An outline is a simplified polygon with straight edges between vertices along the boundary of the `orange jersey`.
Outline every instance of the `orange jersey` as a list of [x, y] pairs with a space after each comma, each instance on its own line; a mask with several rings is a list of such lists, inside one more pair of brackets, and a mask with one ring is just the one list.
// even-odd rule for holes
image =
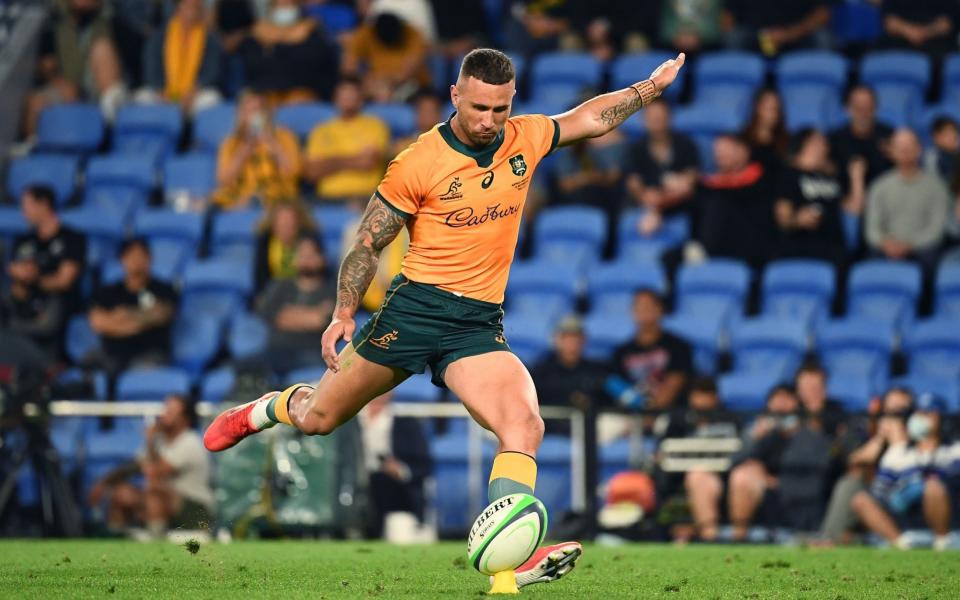
[[478, 300], [495, 303], [502, 303], [519, 233], [521, 218], [532, 176], [539, 162], [556, 147], [559, 137], [559, 125], [545, 115], [525, 115], [508, 119], [502, 132], [492, 144], [476, 152], [455, 138], [448, 120], [423, 134], [391, 162], [377, 192], [379, 198], [407, 217], [410, 242], [401, 271], [409, 279]]

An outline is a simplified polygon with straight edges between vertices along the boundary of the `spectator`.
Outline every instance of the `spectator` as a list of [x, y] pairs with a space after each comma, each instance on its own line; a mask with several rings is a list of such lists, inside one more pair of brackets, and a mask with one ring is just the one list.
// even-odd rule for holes
[[298, 179], [300, 172], [300, 153], [298, 140], [294, 133], [274, 123], [272, 112], [260, 94], [248, 91], [242, 94], [238, 102], [235, 131], [224, 140], [219, 149], [217, 164], [217, 178], [218, 188], [211, 197], [214, 203], [224, 209], [245, 208], [258, 202], [266, 206], [278, 202], [298, 199]]
[[175, 11], [162, 30], [154, 32], [148, 40], [144, 52], [144, 71], [145, 87], [137, 93], [136, 99], [141, 102], [156, 102], [165, 101], [179, 104], [184, 111], [191, 115], [202, 109], [220, 103], [221, 97], [217, 87], [220, 82], [223, 56], [219, 41], [208, 26], [208, 17], [202, 0], [178, 0]]
[[430, 46], [434, 45], [437, 40], [436, 26], [430, 0], [357, 0], [358, 11], [366, 18], [373, 19], [381, 14], [388, 13], [395, 15], [402, 21], [417, 30], [423, 37], [426, 43]]
[[556, 50], [559, 45], [561, 36], [571, 30], [571, 19], [575, 9], [573, 0], [558, 0], [550, 2], [542, 2], [538, 0], [514, 0], [510, 7], [510, 13], [504, 27], [504, 43], [506, 48], [519, 55], [528, 58], [539, 53]]
[[178, 301], [178, 295], [168, 283], [156, 279], [152, 276], [150, 251], [146, 241], [139, 237], [124, 241], [119, 253], [124, 272], [124, 280], [102, 288], [92, 298], [88, 316], [91, 329], [101, 336], [103, 353], [92, 360], [113, 376], [131, 366], [166, 364], [169, 358], [171, 329]]
[[305, 179], [316, 184], [316, 193], [320, 200], [365, 203], [375, 191], [383, 172], [385, 154], [388, 150], [390, 135], [386, 124], [377, 117], [362, 113], [362, 95], [359, 81], [345, 76], [338, 84], [335, 92], [334, 103], [338, 111], [338, 116], [316, 127], [310, 134], [307, 145], [307, 160], [305, 168]]
[[657, 100], [643, 110], [646, 134], [631, 147], [627, 161], [626, 189], [632, 199], [647, 210], [640, 225], [642, 233], [650, 234], [659, 229], [663, 217], [683, 212], [688, 214], [696, 190], [700, 161], [698, 149], [692, 139], [671, 129], [670, 107], [665, 101]]
[[307, 235], [315, 235], [317, 229], [312, 216], [305, 205], [299, 201], [284, 201], [271, 205], [258, 226], [255, 271], [255, 289], [262, 290], [268, 282], [275, 280], [290, 279], [296, 276], [297, 272], [294, 258], [299, 239]]
[[727, 45], [735, 49], [748, 50], [759, 50], [769, 57], [784, 51], [800, 48], [810, 48], [829, 49], [831, 42], [827, 27], [831, 16], [829, 0], [786, 0], [772, 4], [766, 0], [731, 0], [726, 3], [726, 10], [723, 16], [724, 28], [727, 32]]
[[25, 284], [21, 281], [11, 281], [9, 292], [0, 297], [0, 315], [5, 326], [4, 335], [17, 334], [31, 341], [39, 352], [50, 362], [59, 358], [66, 317], [63, 298], [57, 295], [43, 292], [35, 286]]
[[928, 149], [924, 156], [924, 165], [927, 170], [938, 175], [946, 182], [952, 182], [956, 174], [960, 174], [960, 130], [956, 121], [948, 117], [941, 116], [935, 119], [931, 128], [932, 147]]
[[844, 433], [846, 429], [846, 415], [840, 402], [829, 399], [827, 389], [827, 373], [818, 362], [811, 360], [802, 364], [795, 375], [795, 387], [797, 396], [800, 402], [805, 425], [812, 430], [821, 431], [831, 438], [836, 438]]
[[[604, 391], [604, 384], [607, 374], [603, 365], [585, 358], [582, 353], [586, 342], [582, 322], [575, 316], [568, 316], [562, 320], [555, 329], [553, 341], [553, 352], [533, 367], [531, 373], [540, 403], [546, 405], [572, 406], [583, 410], [608, 404], [608, 399]], [[569, 424], [565, 421], [546, 420], [547, 433], [569, 434]]]
[[781, 174], [774, 210], [781, 237], [780, 254], [786, 257], [808, 257], [832, 262], [840, 271], [845, 267], [847, 251], [843, 221], [845, 213], [860, 215], [863, 211], [866, 162], [861, 159], [851, 161], [847, 166], [852, 187], [847, 191], [830, 162], [828, 140], [824, 135], [812, 128], [797, 133], [793, 141], [792, 165]]
[[[830, 134], [830, 146], [834, 163], [842, 170], [856, 159], [866, 160], [867, 164], [866, 180], [868, 184], [881, 173], [889, 168], [890, 164], [887, 156], [889, 139], [893, 131], [887, 126], [876, 121], [876, 97], [874, 91], [868, 86], [858, 85], [848, 93], [846, 108], [850, 123]], [[848, 182], [848, 187], [852, 187], [852, 182]]]
[[271, 281], [258, 304], [258, 313], [270, 324], [270, 336], [268, 350], [269, 362], [274, 371], [281, 372], [324, 363], [318, 342], [322, 333], [329, 323], [332, 314], [336, 290], [328, 282], [327, 265], [320, 242], [314, 237], [306, 236], [300, 238], [296, 246], [295, 264], [296, 274], [293, 278]]
[[392, 12], [382, 12], [360, 26], [354, 33], [345, 49], [342, 70], [346, 75], [356, 77], [362, 75], [362, 85], [365, 96], [378, 102], [397, 100], [403, 101], [413, 94], [415, 90], [430, 84], [430, 75], [426, 65], [428, 45], [421, 33]]
[[34, 135], [42, 110], [49, 105], [85, 99], [98, 102], [105, 117], [110, 120], [127, 96], [121, 63], [112, 37], [111, 16], [101, 0], [65, 0], [57, 4], [48, 28], [39, 41], [38, 78], [41, 86], [28, 97], [24, 125], [26, 137]]
[[634, 338], [617, 348], [613, 354], [611, 370], [618, 375], [607, 382], [607, 391], [625, 405], [656, 410], [665, 410], [675, 406], [693, 368], [691, 349], [686, 342], [662, 329], [663, 300], [655, 291], [644, 289], [635, 294], [633, 302], [633, 316], [636, 326], [636, 332]]
[[424, 483], [432, 471], [432, 460], [425, 435], [418, 421], [414, 418], [395, 416], [391, 407], [392, 392], [387, 392], [368, 403], [358, 415], [362, 433], [366, 466], [370, 475], [370, 491], [373, 508], [372, 522], [369, 533], [371, 537], [381, 537], [386, 516], [393, 512], [413, 513], [422, 524], [426, 505]]
[[[214, 493], [210, 483], [212, 470], [210, 456], [203, 447], [199, 435], [194, 429], [196, 418], [193, 404], [187, 399], [179, 396], [170, 396], [165, 400], [163, 411], [145, 432], [145, 443], [136, 460], [116, 468], [95, 483], [89, 493], [89, 503], [96, 508], [104, 500], [108, 500], [107, 526], [111, 531], [121, 532], [131, 523], [143, 519], [152, 538], [161, 538], [168, 528], [210, 529], [215, 504]], [[127, 480], [138, 474], [145, 476], [142, 489]]]
[[722, 39], [721, 18], [723, 14], [723, 0], [705, 0], [694, 2], [687, 0], [664, 0], [661, 7], [659, 32], [662, 47], [674, 48], [689, 55], [716, 48]]
[[729, 474], [729, 516], [733, 526], [734, 540], [745, 540], [750, 523], [757, 518], [763, 504], [774, 509], [777, 522], [800, 531], [814, 531], [819, 527], [823, 514], [823, 506], [831, 458], [830, 453], [831, 441], [824, 432], [811, 428], [800, 417], [801, 404], [789, 386], [779, 386], [772, 391], [767, 400], [767, 414], [759, 417], [751, 428], [745, 447], [734, 459], [735, 466]]
[[6, 266], [13, 288], [19, 288], [20, 300], [28, 300], [39, 295], [60, 298], [65, 316], [80, 308], [80, 281], [86, 262], [86, 241], [83, 235], [68, 227], [62, 225], [56, 210], [53, 190], [45, 186], [30, 186], [21, 195], [21, 210], [25, 220], [32, 228], [31, 232], [15, 239], [10, 263]]
[[314, 100], [318, 98], [329, 98], [337, 77], [337, 52], [315, 20], [305, 17], [300, 11], [300, 0], [271, 0], [269, 9], [265, 17], [258, 20], [251, 29], [250, 36], [242, 40], [237, 51], [242, 60], [247, 86], [263, 94], [266, 101], [272, 107], [282, 104]]
[[782, 101], [777, 91], [770, 89], [764, 89], [759, 92], [755, 98], [750, 118], [742, 134], [744, 138], [750, 146], [752, 160], [760, 162], [770, 176], [774, 177], [778, 176], [786, 158], [789, 142], [789, 138], [785, 124]]
[[390, 155], [395, 156], [408, 146], [417, 140], [420, 135], [430, 130], [442, 121], [442, 102], [438, 96], [428, 91], [421, 91], [416, 94], [412, 101], [415, 109], [416, 119], [416, 133], [406, 137], [394, 140], [391, 146]]
[[487, 27], [487, 18], [485, 13], [483, 0], [461, 0], [457, 2], [451, 2], [447, 0], [431, 0], [437, 30], [438, 48], [443, 55], [448, 58], [454, 58], [462, 56], [474, 48], [483, 46], [488, 38]]
[[896, 167], [877, 179], [869, 188], [866, 212], [866, 236], [868, 244], [875, 254], [894, 260], [907, 259], [916, 260], [928, 270], [932, 270], [938, 257], [939, 246], [944, 237], [950, 203], [948, 190], [938, 176], [920, 170], [921, 146], [919, 140], [911, 130], [904, 128], [896, 131], [891, 139], [891, 156]]
[[956, 30], [957, 4], [950, 0], [925, 0], [921, 2], [906, 0], [883, 0], [882, 5], [884, 38], [881, 44], [893, 48], [904, 48], [918, 51], [938, 59], [957, 49]]
[[934, 531], [933, 549], [944, 550], [950, 545], [951, 496], [947, 486], [947, 475], [957, 469], [957, 445], [946, 445], [941, 436], [942, 416], [946, 407], [942, 399], [928, 394], [918, 397], [916, 408], [908, 419], [896, 418], [883, 420], [878, 427], [877, 435], [861, 450], [867, 458], [879, 457], [878, 471], [869, 491], [859, 491], [852, 497], [851, 506], [859, 519], [872, 532], [882, 537], [897, 548], [906, 549], [911, 548], [911, 540], [902, 531], [907, 528], [925, 525]]
[[609, 219], [613, 221], [620, 208], [617, 201], [623, 164], [627, 149], [624, 135], [617, 128], [602, 136], [581, 141], [558, 153], [556, 167], [559, 204], [586, 204], [595, 205], [607, 212]]
[[720, 135], [714, 142], [714, 161], [717, 167], [717, 173], [704, 177], [697, 202], [698, 237], [709, 256], [734, 258], [745, 261], [758, 269], [770, 256], [776, 229], [773, 213], [773, 182], [761, 162], [751, 161], [749, 147], [744, 139], [730, 135]]

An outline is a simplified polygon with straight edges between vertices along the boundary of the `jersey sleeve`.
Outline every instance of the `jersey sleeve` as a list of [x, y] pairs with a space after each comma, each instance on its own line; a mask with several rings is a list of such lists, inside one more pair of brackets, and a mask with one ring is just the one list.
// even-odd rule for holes
[[539, 160], [551, 153], [558, 145], [560, 133], [559, 124], [553, 119], [545, 115], [537, 114], [518, 116], [514, 120], [520, 130], [520, 134], [534, 145]]
[[414, 151], [419, 145], [415, 143], [396, 156], [388, 165], [385, 176], [376, 191], [376, 196], [403, 217], [408, 218], [418, 212], [425, 195], [426, 186], [425, 167]]

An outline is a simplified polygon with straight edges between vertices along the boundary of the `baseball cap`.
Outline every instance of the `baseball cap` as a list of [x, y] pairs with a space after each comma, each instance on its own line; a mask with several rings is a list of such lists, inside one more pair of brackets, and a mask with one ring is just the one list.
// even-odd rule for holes
[[946, 401], [941, 397], [932, 393], [927, 392], [919, 395], [915, 402], [915, 411], [942, 413], [947, 411]]
[[575, 333], [582, 334], [584, 330], [583, 324], [581, 319], [574, 315], [569, 315], [561, 320], [557, 326], [555, 331], [559, 334], [566, 333]]

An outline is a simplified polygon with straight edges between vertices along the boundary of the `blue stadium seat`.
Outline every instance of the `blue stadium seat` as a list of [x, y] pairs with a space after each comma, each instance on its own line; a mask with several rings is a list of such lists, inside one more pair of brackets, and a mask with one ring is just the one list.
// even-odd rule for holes
[[232, 366], [225, 366], [207, 372], [203, 379], [200, 389], [200, 400], [206, 402], [219, 403], [224, 401], [233, 388], [236, 380], [236, 374]]
[[884, 50], [871, 52], [865, 55], [860, 63], [860, 78], [863, 83], [873, 86], [890, 83], [911, 86], [921, 95], [925, 94], [930, 83], [932, 74], [930, 58], [921, 52], [901, 50]]
[[704, 54], [694, 63], [695, 103], [706, 107], [720, 105], [735, 106], [741, 111], [748, 111], [753, 95], [762, 84], [766, 73], [765, 61], [759, 55], [738, 51], [720, 51]]
[[725, 409], [736, 411], [751, 412], [760, 411], [764, 409], [767, 394], [777, 385], [785, 381], [779, 374], [767, 372], [757, 372], [743, 373], [735, 372], [720, 376], [718, 383], [718, 389], [721, 402]]
[[24, 189], [32, 185], [43, 184], [53, 189], [57, 204], [63, 207], [74, 193], [79, 161], [75, 157], [63, 155], [43, 154], [34, 154], [12, 161], [7, 176], [7, 191], [10, 197], [18, 201]]
[[665, 294], [667, 287], [667, 280], [662, 268], [658, 263], [634, 263], [622, 261], [602, 263], [590, 269], [587, 276], [588, 295], [592, 312], [625, 317], [630, 315], [634, 293], [640, 289], [652, 289], [661, 295]]
[[940, 265], [937, 273], [935, 286], [936, 306], [936, 315], [944, 317], [960, 318], [960, 262], [945, 262]]
[[841, 403], [845, 410], [849, 412], [865, 412], [868, 408], [870, 400], [874, 397], [876, 388], [871, 378], [863, 375], [853, 375], [833, 374], [828, 377], [827, 396]]
[[923, 106], [923, 96], [909, 85], [894, 83], [878, 83], [873, 87], [877, 97], [877, 120], [891, 127], [913, 127], [915, 115], [919, 113]]
[[189, 394], [191, 385], [190, 378], [187, 372], [179, 368], [171, 367], [155, 367], [151, 368], [136, 368], [125, 371], [118, 378], [116, 386], [116, 396], [119, 401], [162, 401], [167, 395], [176, 394], [185, 396]]
[[387, 124], [393, 138], [398, 138], [413, 134], [416, 130], [416, 116], [414, 108], [410, 104], [395, 103], [377, 103], [369, 104], [364, 107], [364, 112], [377, 117]]
[[823, 323], [816, 332], [816, 347], [822, 362], [831, 376], [854, 376], [868, 378], [877, 389], [887, 381], [895, 340], [895, 331], [890, 323], [866, 319], [847, 318]]
[[695, 315], [681, 314], [674, 314], [663, 319], [662, 325], [665, 330], [685, 340], [692, 347], [695, 369], [701, 374], [714, 375], [717, 371], [717, 361], [721, 350], [720, 343], [722, 331], [720, 319], [702, 318]]
[[186, 193], [193, 197], [205, 198], [216, 188], [216, 161], [214, 156], [201, 153], [189, 153], [169, 158], [165, 161], [163, 171], [163, 180], [164, 194], [168, 204], [172, 197], [180, 193]]
[[550, 52], [538, 55], [534, 58], [531, 66], [530, 95], [534, 97], [542, 96], [547, 97], [546, 88], [559, 85], [568, 86], [579, 91], [586, 89], [598, 90], [603, 74], [603, 68], [600, 62], [587, 52]]
[[174, 324], [171, 341], [173, 362], [188, 373], [193, 383], [197, 382], [206, 367], [210, 363], [220, 350], [222, 339], [222, 327], [219, 322], [205, 318], [201, 315], [193, 315], [189, 313], [181, 313], [177, 318]]
[[36, 151], [41, 152], [64, 153], [78, 155], [88, 155], [96, 151], [103, 141], [105, 129], [104, 120], [98, 107], [92, 104], [76, 103], [53, 104], [44, 109], [40, 116], [37, 128], [37, 144]]
[[598, 313], [591, 313], [584, 321], [584, 327], [586, 335], [586, 345], [583, 353], [589, 358], [602, 361], [609, 359], [616, 348], [629, 340], [635, 334], [635, 326], [629, 318], [623, 315], [610, 315]]
[[56, 416], [49, 419], [49, 434], [50, 440], [64, 464], [66, 472], [70, 472], [74, 470], [82, 453], [82, 438], [84, 431], [84, 420], [79, 417], [72, 417]]
[[183, 277], [183, 292], [181, 312], [185, 314], [200, 313], [223, 322], [236, 311], [244, 306], [253, 289], [253, 274], [249, 264], [229, 260], [212, 259], [193, 261], [187, 264]]
[[[163, 239], [148, 240], [151, 256], [151, 272], [152, 276], [164, 282], [175, 283], [179, 281], [185, 264], [188, 258], [193, 255], [192, 248], [175, 240]], [[125, 274], [121, 263], [118, 258], [103, 263], [100, 276], [102, 284], [112, 284], [122, 280]]]
[[881, 36], [882, 30], [881, 13], [879, 7], [870, 2], [840, 2], [832, 5], [832, 14], [831, 27], [837, 43], [842, 46], [872, 42]]
[[770, 317], [761, 317], [742, 321], [732, 328], [730, 343], [736, 372], [745, 372], [779, 374], [782, 378], [791, 379], [802, 360], [808, 345], [808, 332], [805, 324], [794, 319]]
[[716, 136], [722, 133], [736, 133], [746, 124], [748, 106], [741, 106], [726, 104], [717, 104], [698, 103], [680, 107], [673, 111], [672, 124], [674, 129], [691, 137], [697, 145], [703, 171], [710, 172], [713, 168], [713, 142]]
[[937, 118], [942, 117], [952, 118], [955, 122], [960, 123], [960, 96], [954, 101], [944, 101], [937, 105], [928, 106], [917, 115], [915, 121], [915, 130], [926, 146], [931, 143], [930, 137], [932, 125]]
[[545, 209], [538, 215], [534, 225], [535, 251], [538, 258], [553, 262], [583, 265], [599, 258], [607, 235], [607, 217], [599, 208], [587, 206], [565, 206]]
[[954, 378], [943, 378], [915, 375], [910, 375], [892, 380], [891, 385], [901, 386], [909, 389], [916, 395], [927, 393], [934, 394], [944, 399], [947, 403], [950, 413], [957, 414], [960, 410], [960, 381]]
[[146, 156], [133, 154], [126, 155], [105, 155], [92, 157], [87, 166], [85, 174], [84, 197], [83, 204], [105, 212], [119, 212], [124, 215], [124, 220], [128, 222], [134, 211], [147, 205], [151, 191], [155, 188], [157, 181], [156, 167], [152, 159]]
[[97, 210], [91, 207], [81, 207], [81, 208], [65, 210], [60, 213], [61, 222], [87, 236], [87, 247], [86, 266], [97, 267], [115, 258], [117, 249], [126, 235], [125, 223], [122, 214]]
[[912, 321], [915, 315], [917, 299], [920, 293], [921, 283], [921, 272], [919, 266], [911, 263], [879, 260], [870, 260], [856, 264], [851, 270], [848, 285], [848, 315], [870, 318], [891, 323], [898, 327]]
[[548, 263], [533, 260], [515, 263], [511, 268], [507, 291], [510, 312], [525, 314], [547, 314], [554, 318], [558, 318], [572, 311], [580, 288], [580, 275], [577, 269], [572, 265]]
[[665, 218], [659, 230], [648, 237], [640, 233], [639, 224], [645, 213], [645, 209], [628, 209], [623, 211], [618, 219], [617, 237], [618, 247], [618, 255], [622, 260], [639, 261], [657, 260], [664, 251], [678, 247], [687, 241], [690, 236], [690, 227], [689, 218], [685, 215], [678, 215]]
[[147, 209], [137, 212], [134, 223], [134, 234], [151, 240], [160, 239], [168, 239], [180, 241], [190, 244], [197, 244], [203, 235], [203, 216], [195, 213], [179, 212], [166, 209]]
[[440, 394], [441, 390], [431, 382], [431, 376], [429, 372], [422, 374], [414, 374], [394, 389], [393, 394], [394, 401], [399, 402], [438, 402], [440, 399]]
[[[652, 50], [644, 52], [620, 54], [612, 63], [610, 69], [610, 88], [614, 90], [622, 89], [631, 85], [646, 74], [652, 73], [658, 66], [667, 60], [675, 58], [676, 54], [666, 51]], [[685, 84], [685, 70], [681, 70], [677, 79], [664, 93], [664, 97], [674, 100], [682, 94]]]
[[510, 347], [528, 367], [533, 366], [547, 353], [550, 348], [552, 341], [554, 321], [552, 316], [538, 313], [532, 314], [525, 314], [510, 312], [504, 317], [503, 322], [504, 335]]
[[537, 452], [538, 477], [536, 491], [537, 498], [542, 501], [550, 514], [559, 515], [570, 509], [571, 503], [571, 441], [569, 437], [562, 435], [551, 434], [545, 436]]
[[951, 103], [955, 106], [960, 100], [960, 53], [953, 53], [945, 58], [943, 68], [943, 88], [941, 96], [944, 103]]
[[621, 437], [600, 446], [598, 456], [600, 462], [598, 477], [599, 482], [605, 482], [618, 473], [630, 469], [638, 457], [641, 453], [639, 445], [635, 445], [634, 441], [626, 437]]
[[743, 313], [743, 307], [750, 283], [750, 271], [746, 264], [736, 260], [720, 259], [713, 259], [702, 263], [683, 265], [678, 271], [676, 285], [676, 305], [678, 313], [716, 319], [723, 323]]
[[908, 359], [910, 373], [914, 375], [960, 379], [960, 319], [931, 319], [916, 323], [905, 332], [903, 340], [903, 349]]
[[[468, 437], [465, 432], [450, 431], [442, 436], [437, 436], [430, 440], [430, 451], [434, 464], [434, 475], [437, 489], [443, 490], [443, 494], [438, 494], [435, 499], [437, 513], [438, 527], [440, 531], [462, 531], [468, 528], [473, 517], [468, 511], [472, 503], [470, 496], [471, 491], [468, 483]], [[492, 461], [494, 449], [492, 443], [487, 440], [482, 441], [482, 468], [486, 473]], [[459, 419], [450, 424], [455, 428], [459, 428], [464, 421]], [[485, 505], [487, 500], [483, 499], [481, 504]]]
[[820, 50], [799, 50], [784, 53], [779, 58], [775, 68], [778, 86], [782, 90], [796, 86], [828, 88], [838, 95], [842, 93], [847, 84], [849, 64], [846, 58], [841, 54], [833, 52]]
[[267, 350], [270, 333], [269, 325], [257, 315], [252, 313], [238, 313], [231, 321], [227, 340], [229, 352], [233, 359], [243, 359], [255, 357], [264, 354]]
[[284, 387], [300, 383], [316, 384], [323, 376], [326, 371], [325, 366], [313, 366], [298, 369], [288, 372], [283, 379], [283, 383]]
[[240, 210], [220, 212], [213, 216], [210, 244], [210, 255], [217, 257], [235, 257], [247, 260], [252, 260], [255, 253], [257, 226], [263, 217], [263, 211], [257, 208]]
[[90, 327], [87, 315], [81, 314], [70, 318], [65, 333], [65, 348], [67, 355], [74, 364], [79, 364], [99, 349], [100, 345], [99, 337]]
[[317, 102], [307, 102], [285, 105], [277, 109], [274, 119], [277, 124], [287, 128], [302, 140], [306, 139], [315, 127], [333, 118], [337, 113], [336, 109], [329, 103]]
[[327, 203], [317, 206], [313, 211], [313, 216], [321, 235], [329, 264], [338, 264], [342, 248], [345, 228], [358, 223], [361, 215], [358, 211], [342, 204]]
[[845, 117], [839, 96], [833, 90], [823, 87], [793, 86], [784, 91], [782, 95], [786, 125], [790, 132], [795, 132], [804, 128], [813, 128], [823, 131], [828, 131], [839, 125]]
[[26, 233], [29, 231], [29, 227], [20, 210], [19, 206], [0, 206], [0, 258], [4, 259], [8, 258], [3, 252], [9, 248], [12, 252], [12, 243], [17, 237]]
[[796, 259], [776, 261], [768, 264], [763, 275], [763, 311], [765, 315], [796, 318], [807, 325], [811, 325], [829, 315], [836, 287], [836, 275], [834, 267], [829, 263], [821, 261]]
[[194, 119], [194, 147], [201, 152], [216, 154], [222, 141], [234, 130], [236, 107], [232, 104], [220, 104], [198, 112]]
[[333, 39], [344, 33], [354, 30], [358, 23], [358, 15], [352, 6], [334, 3], [323, 3], [319, 4], [311, 4], [302, 8], [305, 15], [317, 20], [322, 24], [326, 35]]
[[84, 423], [82, 443], [85, 453], [84, 458], [82, 492], [84, 498], [95, 482], [116, 466], [134, 459], [139, 451], [143, 448], [145, 424], [141, 417], [128, 418], [115, 418], [112, 429], [101, 431], [97, 427], [95, 418]]
[[112, 153], [120, 155], [137, 156], [151, 160], [155, 164], [160, 160], [175, 152], [184, 128], [184, 118], [179, 106], [171, 103], [158, 103], [154, 104], [127, 104], [118, 111], [113, 127]]

